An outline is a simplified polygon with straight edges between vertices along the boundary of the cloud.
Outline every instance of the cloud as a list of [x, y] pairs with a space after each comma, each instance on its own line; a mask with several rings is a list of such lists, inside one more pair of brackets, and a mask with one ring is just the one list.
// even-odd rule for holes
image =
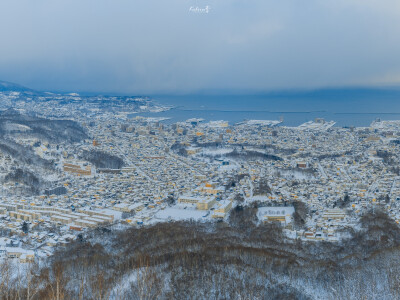
[[[48, 90], [144, 93], [171, 92], [189, 92], [211, 89], [248, 89], [264, 90], [288, 88], [307, 88], [337, 86], [387, 84], [400, 84], [398, 77], [387, 74], [400, 74], [400, 3], [396, 0], [310, 0], [306, 1], [286, 0], [279, 1], [265, 0], [173, 0], [169, 1], [135, 0], [1, 0], [0, 5], [0, 35], [2, 39], [0, 50], [0, 79], [17, 82], [37, 89]], [[201, 8], [207, 5], [211, 8], [208, 14], [193, 13], [188, 10], [192, 6]]]

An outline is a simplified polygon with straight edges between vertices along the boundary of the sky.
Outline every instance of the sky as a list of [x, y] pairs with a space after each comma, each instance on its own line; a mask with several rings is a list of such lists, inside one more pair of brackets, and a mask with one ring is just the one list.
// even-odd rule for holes
[[400, 1], [394, 0], [151, 0], [0, 0], [0, 80], [13, 82], [44, 91], [143, 93], [190, 93], [211, 90], [238, 91], [264, 91], [288, 89], [310, 89], [332, 87], [371, 86], [400, 86]]

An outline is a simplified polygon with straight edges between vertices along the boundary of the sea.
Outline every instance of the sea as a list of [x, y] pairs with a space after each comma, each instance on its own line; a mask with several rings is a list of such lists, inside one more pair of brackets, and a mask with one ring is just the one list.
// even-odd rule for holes
[[160, 112], [135, 114], [131, 116], [157, 117], [168, 118], [166, 122], [173, 123], [193, 118], [201, 118], [206, 121], [215, 120], [224, 120], [232, 124], [252, 119], [261, 120], [283, 120], [282, 126], [296, 126], [316, 118], [323, 118], [327, 121], [335, 121], [337, 127], [348, 127], [352, 126], [361, 127], [369, 126], [375, 119], [386, 120], [400, 120], [400, 89], [337, 89], [310, 91], [289, 91], [254, 94], [209, 94], [175, 95], [151, 95], [154, 102], [164, 106], [171, 106], [171, 110]]

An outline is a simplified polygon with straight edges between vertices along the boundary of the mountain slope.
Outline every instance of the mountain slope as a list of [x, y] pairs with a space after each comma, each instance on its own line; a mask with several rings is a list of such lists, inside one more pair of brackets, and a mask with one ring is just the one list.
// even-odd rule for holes
[[18, 84], [13, 83], [4, 81], [0, 81], [0, 92], [10, 91], [25, 92], [34, 92], [34, 90], [27, 88]]

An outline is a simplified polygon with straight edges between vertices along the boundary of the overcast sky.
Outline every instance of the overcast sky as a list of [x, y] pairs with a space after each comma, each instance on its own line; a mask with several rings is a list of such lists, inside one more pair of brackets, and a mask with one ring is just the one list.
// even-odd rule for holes
[[[400, 85], [400, 0], [181, 0], [0, 0], [0, 80], [15, 82], [40, 90], [90, 92], [153, 93], [170, 93], [195, 92], [203, 90], [264, 90], [350, 86]], [[196, 7], [201, 8], [209, 7], [209, 13], [196, 13]]]

